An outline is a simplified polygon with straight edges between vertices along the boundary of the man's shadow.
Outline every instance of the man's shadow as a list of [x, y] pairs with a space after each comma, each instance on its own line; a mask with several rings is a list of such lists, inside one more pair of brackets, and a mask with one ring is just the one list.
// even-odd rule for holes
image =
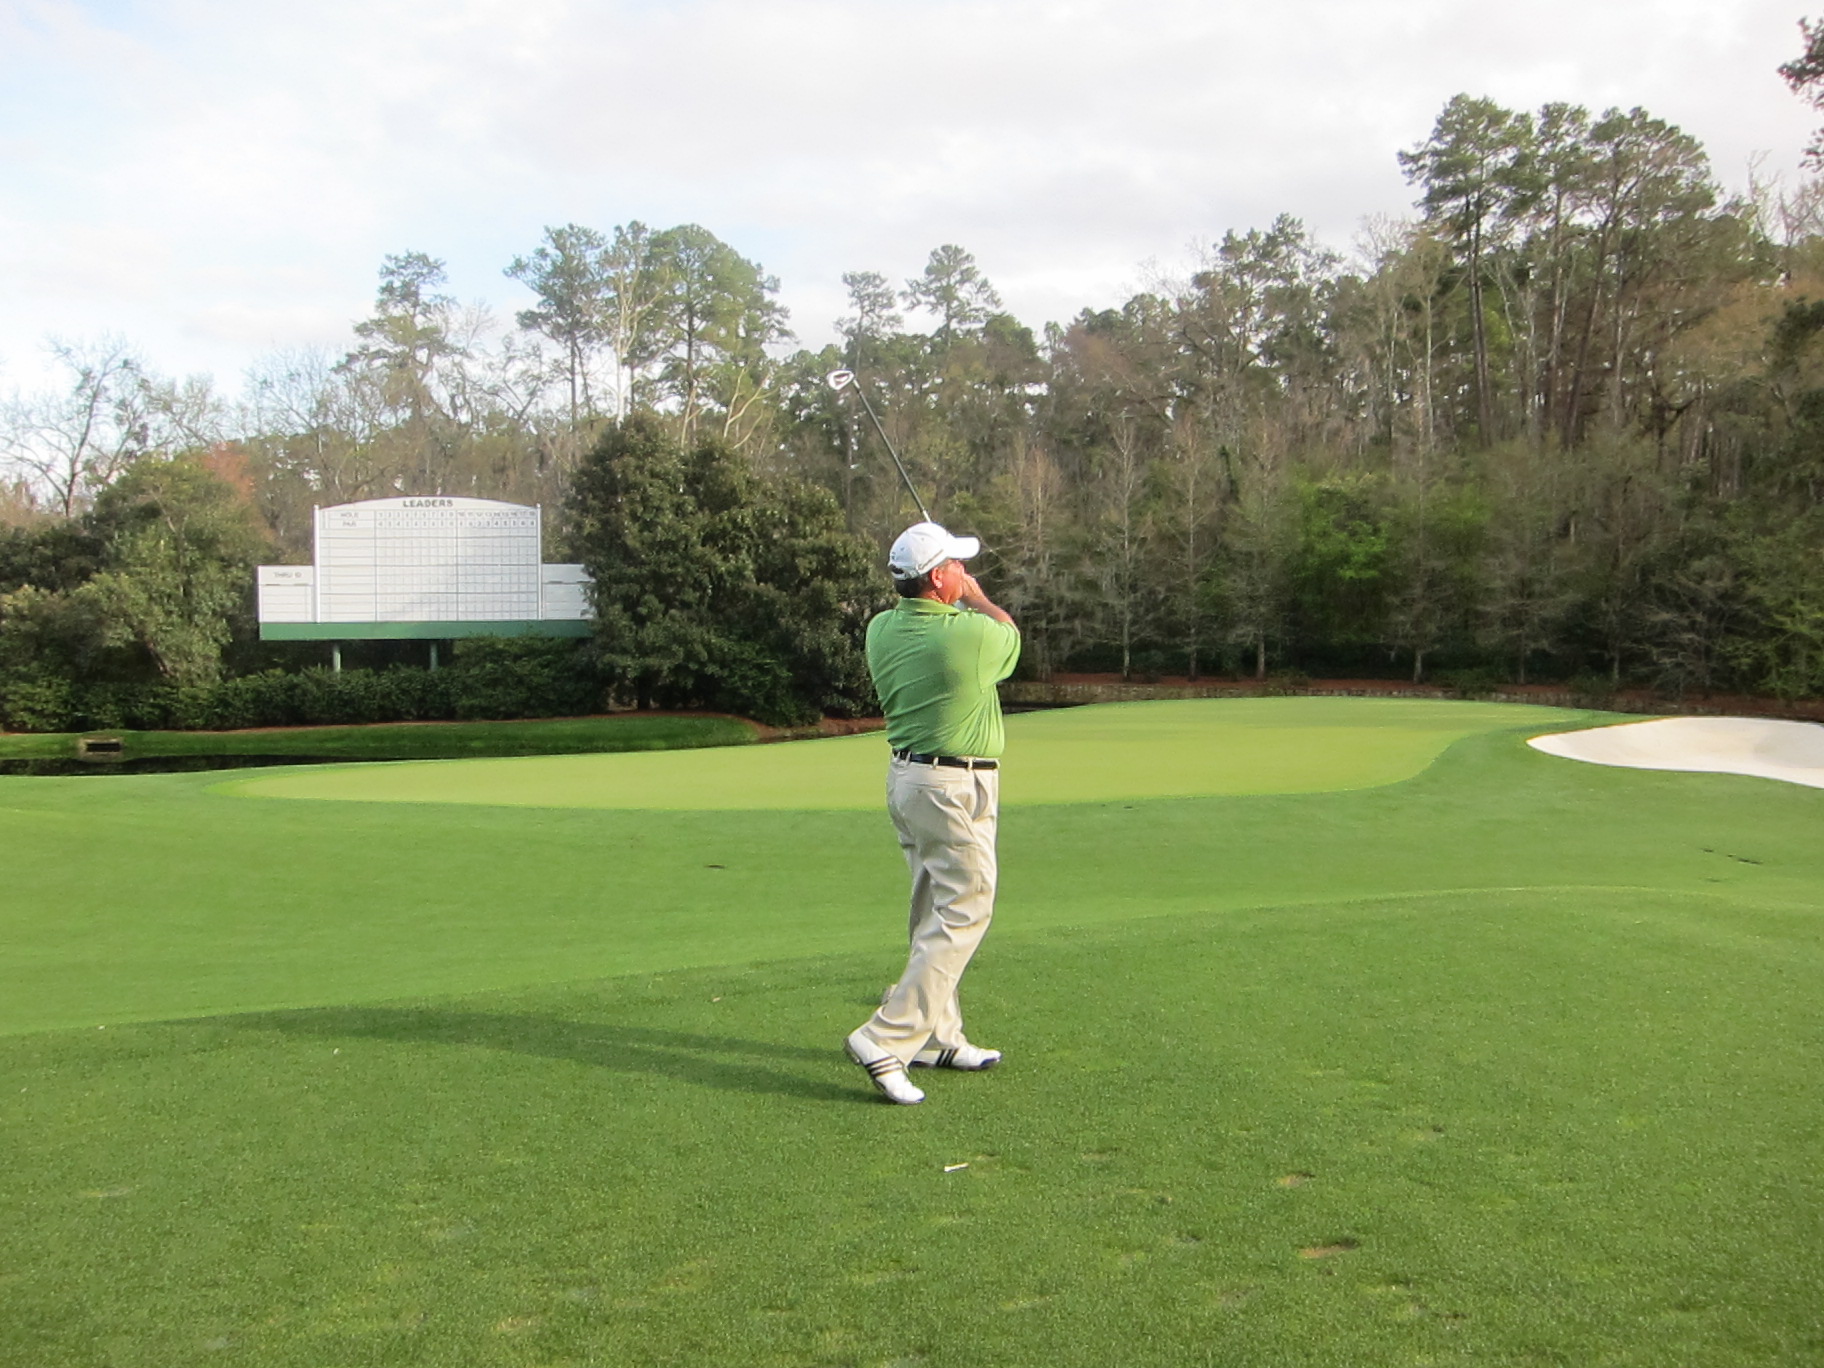
[[839, 1058], [835, 1048], [824, 1050], [745, 1039], [525, 1014], [498, 1014], [431, 1007], [351, 1006], [236, 1015], [225, 1021], [241, 1028], [334, 1039], [363, 1038], [406, 1044], [438, 1044], [485, 1048], [588, 1065], [613, 1072], [656, 1075], [704, 1087], [832, 1102], [872, 1101], [872, 1093], [861, 1088], [844, 1088], [780, 1066], [790, 1063], [827, 1064]]

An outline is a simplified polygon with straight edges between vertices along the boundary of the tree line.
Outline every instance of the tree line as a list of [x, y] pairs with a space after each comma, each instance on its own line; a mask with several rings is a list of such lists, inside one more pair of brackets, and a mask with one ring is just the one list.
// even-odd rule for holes
[[[0, 647], [83, 595], [116, 664], [172, 678], [273, 663], [247, 643], [246, 609], [189, 591], [204, 646], [168, 655], [88, 586], [124, 555], [119, 506], [149, 507], [145, 470], [186, 463], [221, 483], [260, 556], [305, 559], [312, 506], [409, 492], [541, 502], [554, 546], [597, 567], [603, 687], [625, 701], [738, 700], [741, 687], [839, 708], [856, 698], [854, 631], [886, 586], [857, 573], [916, 514], [869, 426], [824, 375], [854, 369], [929, 505], [953, 528], [982, 535], [989, 581], [1023, 624], [1027, 672], [1387, 674], [1809, 695], [1824, 691], [1824, 227], [1817, 183], [1724, 196], [1697, 140], [1645, 111], [1550, 105], [1527, 112], [1460, 95], [1398, 160], [1415, 191], [1414, 217], [1370, 224], [1351, 258], [1315, 241], [1295, 217], [1222, 235], [1181, 275], [1037, 333], [1009, 314], [971, 253], [947, 243], [910, 279], [854, 270], [837, 344], [794, 350], [776, 279], [702, 227], [557, 227], [503, 269], [536, 297], [505, 329], [448, 296], [441, 263], [420, 252], [385, 259], [373, 308], [342, 355], [276, 355], [257, 367], [239, 403], [220, 403], [205, 382], [158, 379], [122, 346], [64, 347], [65, 391], [12, 400], [0, 418], [10, 489], [0, 573]], [[651, 529], [604, 514], [598, 491], [678, 488], [685, 468], [713, 473], [717, 498], [661, 511], [707, 557], [731, 524], [798, 526], [821, 552], [768, 563], [750, 538], [655, 628], [653, 582], [625, 572]], [[1807, 99], [1824, 73], [1818, 30], [1806, 27], [1806, 54], [1782, 70]], [[845, 647], [792, 605], [813, 603]], [[774, 634], [727, 629], [771, 617]]]

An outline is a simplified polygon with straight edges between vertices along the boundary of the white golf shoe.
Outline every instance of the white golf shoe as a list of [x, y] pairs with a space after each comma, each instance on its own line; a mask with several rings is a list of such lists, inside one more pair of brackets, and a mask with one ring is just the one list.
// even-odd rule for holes
[[897, 1057], [886, 1051], [858, 1029], [847, 1037], [844, 1047], [848, 1057], [867, 1072], [874, 1085], [888, 1100], [900, 1105], [913, 1105], [925, 1101], [925, 1094], [911, 1083], [904, 1065]]
[[992, 1068], [1002, 1060], [1001, 1051], [965, 1044], [957, 1047], [929, 1047], [919, 1052], [912, 1061], [914, 1066], [977, 1071]]

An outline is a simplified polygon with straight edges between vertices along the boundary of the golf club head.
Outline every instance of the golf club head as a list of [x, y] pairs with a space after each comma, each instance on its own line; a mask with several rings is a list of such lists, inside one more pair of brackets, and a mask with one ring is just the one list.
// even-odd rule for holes
[[826, 383], [834, 390], [839, 392], [855, 380], [855, 376], [852, 371], [845, 369], [839, 369], [829, 373], [826, 377]]

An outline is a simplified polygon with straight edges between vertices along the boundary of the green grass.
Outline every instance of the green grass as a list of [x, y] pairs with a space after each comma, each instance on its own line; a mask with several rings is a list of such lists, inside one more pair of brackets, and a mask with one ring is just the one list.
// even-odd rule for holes
[[49, 758], [73, 757], [77, 752], [77, 733], [0, 733], [0, 759]]
[[[1563, 713], [1531, 706], [1392, 700], [1376, 704], [1373, 726], [1363, 727], [1357, 699], [1309, 699], [1290, 709], [1277, 699], [1237, 699], [1212, 715], [1209, 700], [1128, 704], [1023, 715], [1012, 726], [1019, 750], [1005, 777], [1003, 801], [1010, 806], [1229, 794], [1282, 794], [1372, 787], [1412, 778], [1453, 742], [1478, 733], [1530, 724], [1542, 730], [1562, 724]], [[513, 759], [460, 767], [397, 765], [263, 776], [236, 782], [231, 791], [248, 796], [579, 808], [781, 810], [877, 809], [882, 801], [885, 738], [876, 734], [789, 744], [740, 754], [567, 756]], [[1223, 720], [1219, 728], [1204, 724], [1214, 714]]]
[[[0, 837], [8, 847], [0, 976], [0, 1353], [7, 1364], [1795, 1364], [1824, 1358], [1819, 1131], [1824, 793], [1752, 779], [1598, 769], [1530, 752], [1518, 731], [1471, 727], [1413, 778], [1339, 790], [1008, 805], [1000, 918], [969, 983], [973, 1034], [1009, 1052], [994, 1074], [928, 1076], [925, 1107], [885, 1107], [834, 1048], [896, 970], [902, 871], [882, 814], [858, 809], [673, 810], [244, 800], [206, 776], [0, 781]], [[1215, 701], [1176, 714], [1181, 748], [1249, 750], [1265, 723], [1326, 742], [1337, 782], [1414, 720], [1377, 701], [1261, 700], [1276, 720]], [[1166, 724], [1142, 706], [1010, 719], [1010, 769], [1078, 724], [1107, 747]]]
[[663, 750], [745, 744], [756, 738], [752, 725], [727, 717], [622, 715], [610, 717], [487, 722], [445, 722], [275, 728], [224, 732], [130, 731], [99, 733], [12, 734], [0, 736], [0, 759], [74, 757], [80, 735], [119, 736], [128, 757], [175, 757], [199, 755], [251, 755], [349, 758], [357, 760], [447, 759], [486, 756], [549, 755], [591, 752]]

